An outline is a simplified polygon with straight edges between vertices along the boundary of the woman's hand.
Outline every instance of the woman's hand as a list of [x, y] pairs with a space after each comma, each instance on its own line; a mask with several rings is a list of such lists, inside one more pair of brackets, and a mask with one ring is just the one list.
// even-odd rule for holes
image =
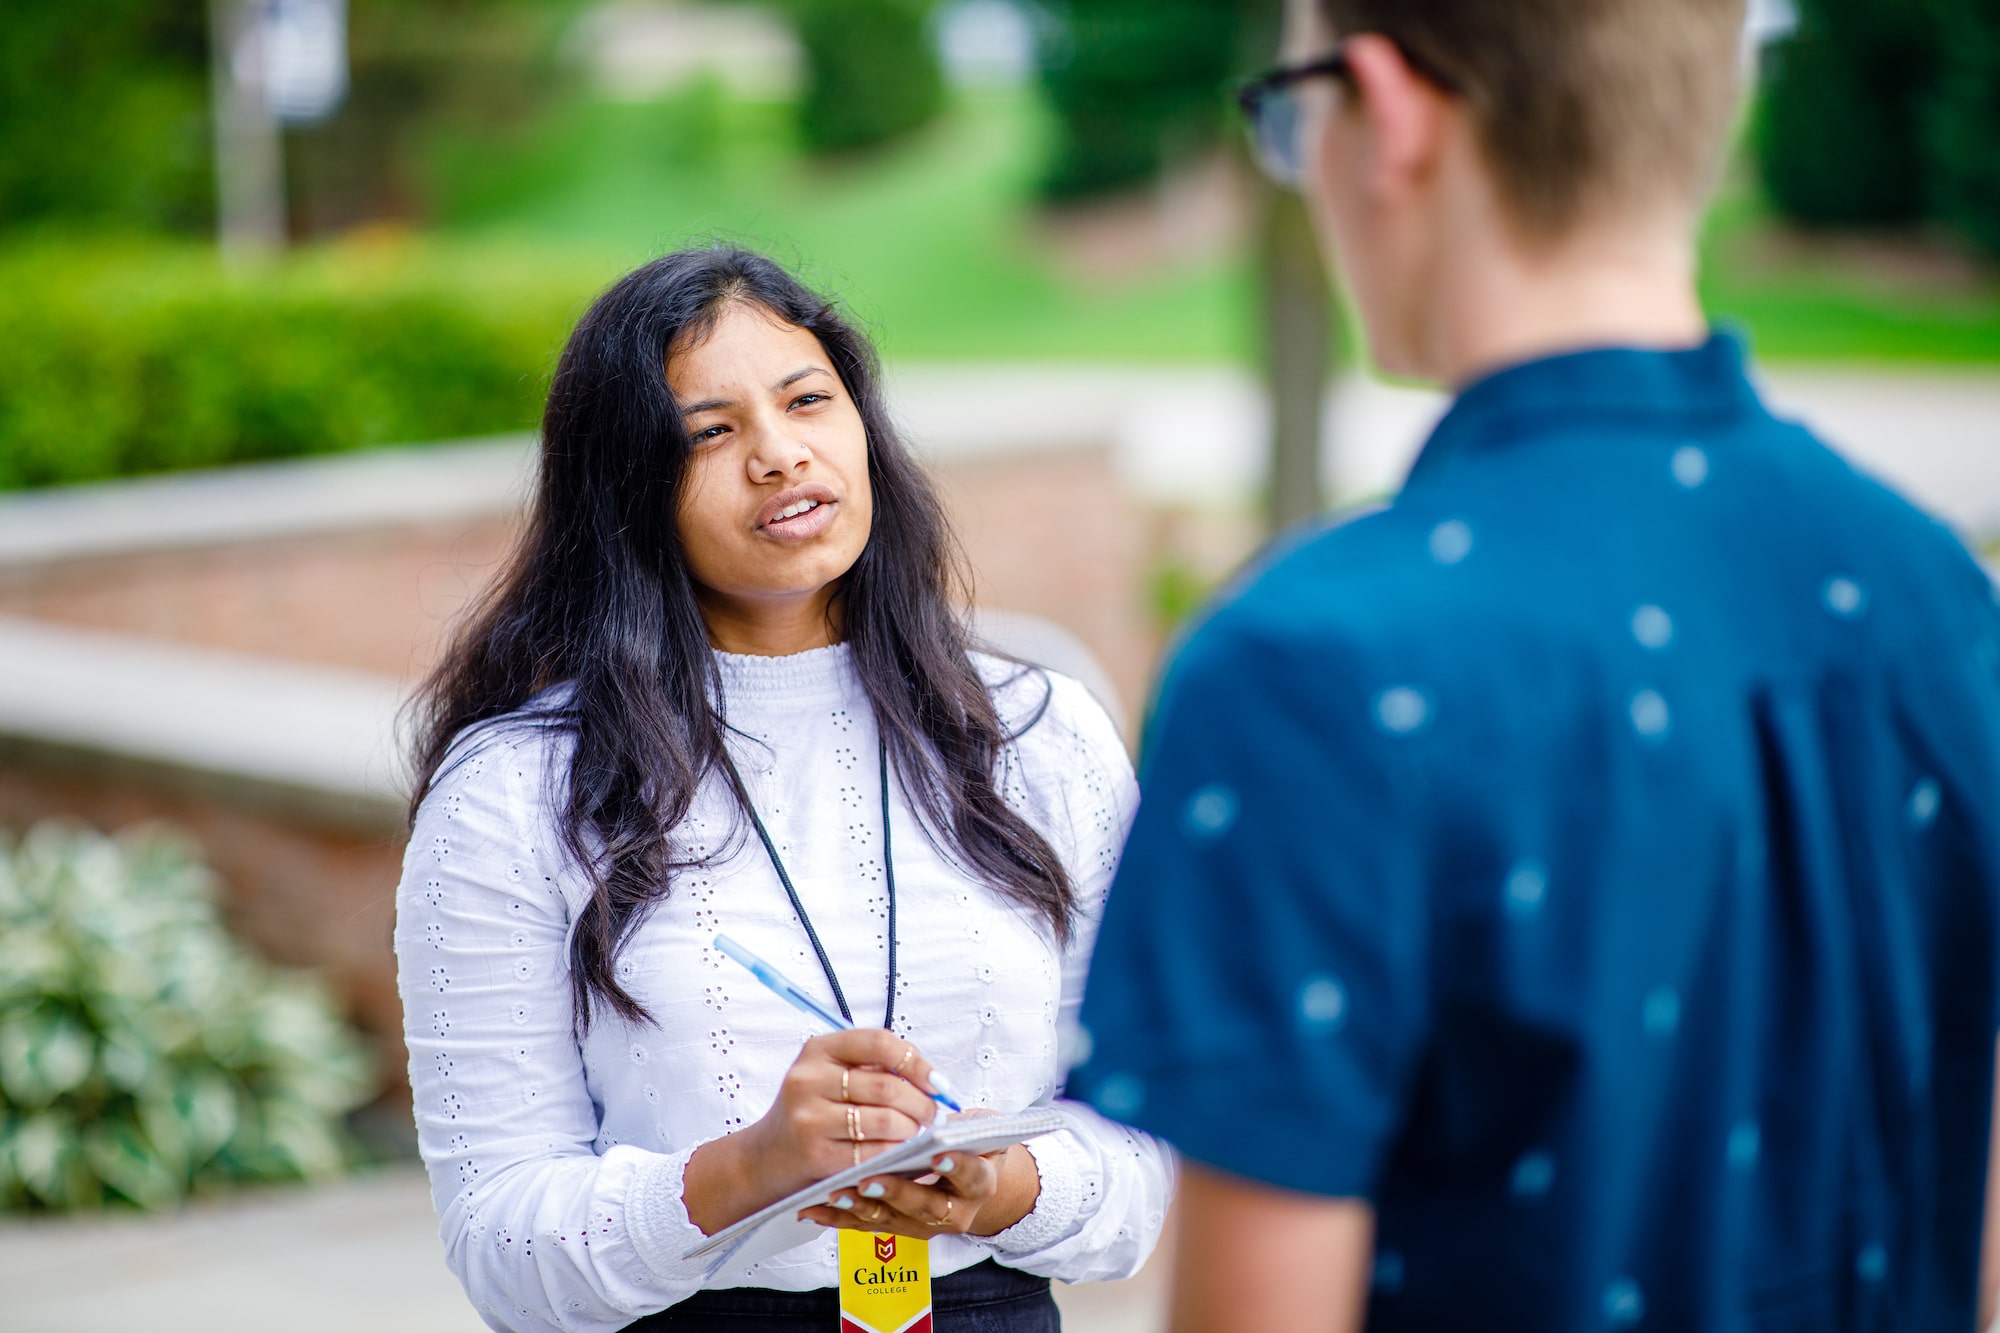
[[887, 1175], [863, 1181], [859, 1188], [834, 1194], [831, 1205], [804, 1209], [798, 1216], [825, 1226], [926, 1238], [941, 1234], [994, 1235], [1014, 1225], [1029, 1213], [1039, 1195], [1039, 1172], [1032, 1154], [1020, 1144], [987, 1155], [949, 1154], [933, 1159], [936, 1176], [915, 1181]]
[[783, 1079], [773, 1108], [756, 1124], [700, 1147], [691, 1157], [685, 1172], [684, 1197], [690, 1220], [710, 1236], [773, 1201], [915, 1136], [936, 1117], [937, 1105], [928, 1097], [933, 1069], [912, 1044], [883, 1029], [855, 1029], [808, 1039]]

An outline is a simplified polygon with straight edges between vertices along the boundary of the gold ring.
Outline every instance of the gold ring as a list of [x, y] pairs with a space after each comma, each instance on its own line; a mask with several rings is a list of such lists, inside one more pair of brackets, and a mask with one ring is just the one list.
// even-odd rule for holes
[[862, 1140], [859, 1118], [859, 1110], [857, 1106], [849, 1105], [846, 1115], [848, 1131], [850, 1140], [858, 1145]]
[[903, 1074], [904, 1069], [915, 1054], [914, 1045], [906, 1045], [905, 1054], [892, 1072], [898, 1076]]
[[848, 1104], [850, 1100], [849, 1087], [851, 1068], [843, 1066], [841, 1082], [841, 1101]]
[[854, 1166], [859, 1166], [862, 1160], [860, 1150], [859, 1141], [851, 1142], [852, 1156], [852, 1162]]
[[934, 1229], [938, 1229], [947, 1225], [950, 1221], [955, 1201], [951, 1196], [946, 1197], [946, 1207], [942, 1217], [933, 1221], [927, 1221], [926, 1225]]

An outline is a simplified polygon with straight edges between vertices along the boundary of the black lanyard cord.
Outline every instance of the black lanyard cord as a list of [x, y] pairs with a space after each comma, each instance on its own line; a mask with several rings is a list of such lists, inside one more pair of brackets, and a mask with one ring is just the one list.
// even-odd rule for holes
[[[745, 785], [725, 746], [721, 758], [739, 802], [751, 820], [793, 908], [812, 945], [842, 1017], [851, 1023], [855, 1021], [830, 959], [799, 896], [773, 840], [749, 796]], [[892, 1028], [898, 979], [897, 958], [897, 901], [891, 841], [889, 770], [885, 736], [878, 734], [883, 865], [887, 900], [887, 997], [882, 1028]]]

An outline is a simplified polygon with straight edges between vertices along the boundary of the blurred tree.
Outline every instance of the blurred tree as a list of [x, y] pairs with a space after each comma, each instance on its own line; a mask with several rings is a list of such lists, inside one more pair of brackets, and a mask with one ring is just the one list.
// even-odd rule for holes
[[1797, 31], [1770, 50], [1758, 122], [1757, 143], [1763, 178], [1781, 212], [1807, 225], [1898, 224], [1934, 219], [1948, 223], [1992, 254], [2000, 255], [2000, 55], [2000, 0], [1798, 0]]
[[807, 61], [807, 80], [800, 112], [803, 139], [814, 153], [834, 153], [871, 148], [931, 123], [944, 105], [943, 79], [929, 29], [934, 0], [788, 0]]
[[[1278, 0], [1068, 0], [1044, 7], [1043, 80], [1059, 120], [1056, 142], [1042, 185], [1047, 198], [1066, 203], [1147, 184], [1179, 160], [1209, 148], [1234, 115], [1227, 94], [1232, 78], [1268, 61], [1276, 48], [1283, 8]], [[1305, 208], [1297, 195], [1260, 185], [1256, 197], [1261, 220], [1256, 239], [1257, 293], [1263, 377], [1271, 414], [1264, 515], [1273, 532], [1321, 513], [1326, 497], [1322, 470], [1322, 409], [1340, 348], [1335, 300]]]
[[0, 225], [53, 221], [121, 226], [197, 228], [205, 225], [213, 209], [209, 162], [206, 15], [202, 5], [181, 0], [10, 0], [0, 41]]
[[[214, 216], [206, 6], [193, 0], [10, 0], [0, 47], [0, 226], [49, 221], [100, 223], [115, 228], [202, 230]], [[344, 107], [324, 124], [287, 133], [289, 187], [295, 230], [320, 234], [368, 219], [421, 215], [425, 193], [420, 151], [429, 129], [445, 116], [489, 126], [541, 106], [558, 85], [555, 40], [581, 0], [350, 0], [351, 93]]]
[[1223, 118], [1227, 78], [1241, 68], [1246, 29], [1269, 30], [1270, 0], [1059, 0], [1046, 6], [1041, 77], [1058, 117], [1057, 141], [1042, 186], [1050, 199], [1068, 200], [1140, 185], [1154, 179], [1171, 160], [1211, 144]]
[[1939, 23], [1946, 66], [1927, 121], [1929, 156], [1933, 177], [1933, 197], [1939, 214], [1991, 253], [2000, 256], [2000, 4], [1993, 0], [1946, 0]]
[[287, 132], [287, 182], [294, 232], [304, 235], [329, 235], [362, 222], [422, 220], [432, 207], [425, 154], [434, 131], [447, 124], [493, 131], [517, 124], [552, 102], [565, 88], [565, 67], [558, 57], [559, 38], [582, 5], [582, 0], [349, 0], [350, 89], [342, 108], [325, 123]]
[[1769, 51], [1757, 138], [1763, 177], [1778, 207], [1791, 218], [1810, 225], [1876, 224], [1914, 221], [1925, 212], [1923, 105], [1937, 75], [1937, 42], [1932, 0], [1797, 0], [1798, 28]]

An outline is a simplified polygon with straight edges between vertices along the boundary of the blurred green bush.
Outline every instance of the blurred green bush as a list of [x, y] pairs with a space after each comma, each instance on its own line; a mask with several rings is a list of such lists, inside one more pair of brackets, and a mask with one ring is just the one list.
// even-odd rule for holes
[[922, 127], [935, 119], [944, 106], [944, 84], [928, 28], [935, 0], [787, 0], [807, 62], [807, 78], [799, 114], [803, 140], [810, 150], [824, 154], [871, 148]]
[[523, 292], [469, 257], [447, 272], [418, 250], [378, 259], [364, 248], [331, 251], [239, 276], [224, 276], [207, 254], [170, 248], [40, 245], [0, 251], [0, 390], [0, 488], [36, 486], [527, 428], [536, 420], [546, 377], [581, 286]]
[[1781, 213], [1810, 226], [1899, 224], [1931, 219], [1947, 222], [1994, 254], [2000, 254], [2000, 54], [2000, 5], [1987, 0], [1797, 0], [1798, 28], [1768, 51], [1755, 132], [1762, 177]]
[[368, 1053], [319, 987], [305, 975], [270, 968], [229, 938], [216, 912], [213, 880], [186, 843], [162, 829], [136, 830], [115, 839], [51, 821], [32, 828], [15, 846], [0, 839], [0, 1208], [85, 1209], [120, 1201], [160, 1209], [211, 1182], [319, 1178], [342, 1170], [350, 1154], [340, 1118], [377, 1087]]

